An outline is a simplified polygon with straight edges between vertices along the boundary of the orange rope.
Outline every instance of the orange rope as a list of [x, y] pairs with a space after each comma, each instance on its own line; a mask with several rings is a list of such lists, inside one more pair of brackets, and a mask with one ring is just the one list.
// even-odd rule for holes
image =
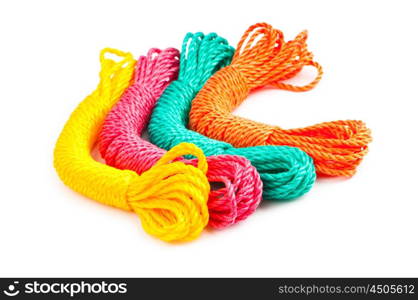
[[[259, 23], [250, 27], [244, 34], [239, 43], [231, 65], [224, 68], [211, 77], [193, 101], [190, 116], [190, 128], [209, 137], [230, 143], [237, 147], [243, 147], [261, 145], [285, 145], [297, 147], [309, 154], [314, 160], [316, 168], [318, 174], [334, 176], [352, 176], [368, 149], [367, 145], [371, 140], [371, 133], [362, 121], [354, 120], [327, 122], [303, 128], [287, 129], [260, 123], [230, 114], [233, 110], [245, 100], [250, 92], [264, 86], [273, 86], [277, 88], [296, 92], [307, 91], [315, 87], [320, 80], [323, 72], [321, 67], [318, 63], [313, 61], [313, 54], [307, 50], [307, 32], [303, 31], [293, 40], [285, 42], [282, 32], [264, 23]], [[312, 66], [316, 68], [318, 73], [316, 78], [310, 83], [304, 86], [296, 86], [281, 82], [293, 77], [301, 71], [304, 66]]]

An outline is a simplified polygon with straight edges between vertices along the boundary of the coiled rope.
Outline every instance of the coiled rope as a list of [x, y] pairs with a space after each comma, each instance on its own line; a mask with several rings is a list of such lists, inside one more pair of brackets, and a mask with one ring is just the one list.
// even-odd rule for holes
[[159, 99], [153, 111], [148, 129], [151, 141], [158, 146], [167, 150], [181, 142], [189, 142], [197, 145], [204, 151], [205, 155], [222, 155], [226, 154], [243, 156], [250, 160], [260, 174], [263, 184], [263, 198], [273, 200], [284, 200], [298, 197], [310, 190], [316, 177], [312, 159], [304, 152], [296, 148], [291, 147], [263, 146], [243, 148], [236, 149], [230, 144], [208, 138], [196, 132], [187, 129], [188, 117], [192, 100], [211, 75], [221, 68], [229, 64], [232, 58], [234, 51], [232, 47], [228, 45], [227, 41], [213, 33], [206, 35], [199, 33], [194, 34], [188, 33], [183, 42], [180, 60], [180, 68], [178, 80], [172, 82], [165, 90]]
[[[298, 92], [310, 90], [318, 83], [322, 75], [322, 69], [320, 65], [313, 61], [313, 54], [307, 50], [307, 32], [302, 32], [293, 40], [285, 42], [282, 32], [263, 22], [249, 27], [241, 39], [231, 64], [218, 72], [210, 78], [194, 100], [190, 113], [190, 128], [209, 137], [227, 142], [237, 147], [242, 147], [260, 145], [285, 145], [297, 147], [309, 154], [314, 160], [318, 174], [334, 176], [352, 176], [368, 150], [368, 143], [372, 141], [370, 131], [363, 122], [354, 120], [327, 122], [303, 128], [291, 129], [286, 130], [279, 127], [263, 124], [230, 114], [238, 105], [244, 101], [250, 92], [258, 88], [268, 85], [281, 89]], [[296, 86], [281, 82], [293, 77], [302, 70], [303, 66], [312, 66], [317, 68], [318, 74], [314, 81], [304, 86]]]
[[[98, 141], [100, 152], [107, 164], [120, 169], [130, 169], [140, 174], [151, 168], [167, 152], [141, 138], [141, 133], [144, 131], [156, 102], [166, 87], [173, 79], [177, 78], [179, 53], [176, 49], [170, 48], [165, 50], [151, 49], [146, 57], [142, 56], [138, 60], [132, 85], [128, 88], [106, 117]], [[262, 188], [262, 182], [256, 170], [247, 159], [239, 156], [224, 155], [207, 157], [208, 167], [207, 176], [210, 182], [223, 182], [223, 187], [210, 191], [208, 204], [210, 220], [209, 225], [216, 228], [224, 228], [244, 219], [254, 212], [261, 200]], [[198, 161], [194, 160], [181, 160], [186, 163], [196, 165]]]
[[[102, 68], [100, 74], [100, 82], [96, 90], [82, 101], [69, 118], [56, 144], [54, 155], [54, 165], [58, 174], [64, 183], [74, 190], [86, 196], [102, 203], [123, 209], [134, 211], [140, 218], [145, 231], [165, 241], [186, 241], [196, 238], [207, 224], [209, 218], [207, 204], [208, 195], [210, 187], [205, 174], [207, 170], [207, 163], [202, 151], [194, 145], [185, 143], [176, 146], [159, 159], [153, 167], [140, 175], [133, 171], [127, 170], [121, 170], [99, 163], [92, 158], [91, 153], [101, 126], [106, 115], [128, 86], [133, 74], [135, 62], [131, 54], [112, 49], [103, 49], [100, 58]], [[178, 157], [187, 154], [196, 156], [198, 160], [197, 167], [178, 162], [170, 162]], [[110, 53], [121, 57], [120, 62], [104, 57]]]

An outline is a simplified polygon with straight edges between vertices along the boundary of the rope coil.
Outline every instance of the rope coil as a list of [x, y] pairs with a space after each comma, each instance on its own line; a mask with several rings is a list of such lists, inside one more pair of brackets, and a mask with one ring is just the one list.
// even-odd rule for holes
[[304, 152], [296, 148], [281, 146], [261, 146], [245, 148], [234, 148], [231, 144], [211, 139], [186, 128], [191, 104], [193, 99], [205, 83], [215, 72], [229, 64], [235, 51], [226, 40], [213, 33], [206, 35], [199, 33], [194, 34], [188, 33], [183, 42], [180, 60], [180, 69], [178, 79], [172, 82], [165, 90], [157, 102], [151, 117], [148, 129], [151, 142], [165, 149], [169, 149], [181, 142], [187, 142], [195, 144], [203, 150], [206, 155], [235, 155], [246, 157], [258, 171], [263, 182], [263, 198], [273, 200], [284, 200], [296, 198], [309, 191], [315, 180], [316, 176], [312, 159]]
[[[135, 61], [130, 53], [107, 48], [101, 51], [100, 60], [101, 64], [100, 81], [96, 90], [82, 101], [71, 115], [57, 141], [54, 152], [54, 165], [58, 174], [63, 182], [72, 189], [88, 197], [104, 204], [135, 212], [140, 218], [145, 231], [165, 241], [187, 241], [196, 238], [207, 224], [209, 219], [207, 204], [208, 195], [210, 187], [206, 177], [207, 163], [203, 152], [194, 145], [185, 143], [176, 146], [160, 158], [153, 167], [140, 175], [133, 171], [127, 170], [121, 170], [99, 163], [92, 158], [91, 151], [96, 142], [99, 130], [108, 112], [129, 85], [134, 71]], [[177, 161], [170, 162], [183, 155], [193, 155], [197, 157], [196, 167]], [[121, 61], [105, 58], [108, 54], [119, 56]]]
[[[107, 164], [120, 169], [127, 169], [135, 171], [140, 174], [152, 167], [159, 159], [165, 155], [166, 151], [141, 138], [141, 134], [144, 130], [148, 122], [156, 102], [168, 84], [177, 77], [179, 62], [179, 52], [175, 49], [170, 48], [165, 50], [151, 49], [146, 57], [142, 56], [138, 60], [132, 85], [128, 88], [106, 117], [98, 140], [100, 152]], [[223, 184], [222, 188], [212, 190], [209, 195], [208, 205], [210, 218], [209, 225], [215, 228], [224, 228], [245, 219], [254, 212], [261, 200], [262, 188], [262, 182], [256, 170], [247, 159], [238, 156], [225, 155], [207, 157], [208, 167], [207, 176], [210, 182], [219, 182]], [[198, 161], [181, 159], [182, 162], [196, 166]]]
[[[285, 42], [282, 32], [264, 23], [259, 23], [250, 27], [241, 38], [231, 64], [219, 71], [209, 79], [192, 103], [189, 122], [190, 128], [211, 138], [227, 142], [237, 147], [244, 147], [260, 145], [284, 145], [296, 147], [306, 152], [314, 159], [317, 174], [333, 176], [352, 176], [368, 150], [368, 145], [371, 141], [371, 132], [362, 121], [354, 120], [327, 122], [303, 128], [291, 129], [286, 130], [279, 127], [260, 123], [230, 114], [233, 110], [245, 100], [250, 92], [267, 85], [280, 89], [298, 92], [307, 91], [315, 87], [322, 77], [322, 69], [320, 65], [313, 61], [313, 54], [307, 50], [307, 32], [303, 31], [293, 40]], [[296, 86], [282, 82], [299, 73], [306, 66], [314, 66], [318, 72], [317, 77], [310, 83], [304, 86]]]

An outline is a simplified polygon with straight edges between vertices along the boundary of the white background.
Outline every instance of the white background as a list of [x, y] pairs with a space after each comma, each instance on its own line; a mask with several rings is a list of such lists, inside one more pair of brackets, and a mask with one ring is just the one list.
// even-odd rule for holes
[[[0, 276], [349, 276], [418, 276], [417, 197], [417, 59], [417, 8], [412, 1], [249, 1], [137, 1], [2, 1], [0, 5], [0, 71], [1, 127]], [[136, 215], [99, 204], [75, 193], [61, 183], [52, 166], [54, 143], [71, 112], [97, 85], [99, 68], [98, 57], [101, 48], [109, 46], [132, 52], [136, 56], [143, 54], [151, 47], [179, 47], [187, 31], [217, 32], [235, 45], [248, 26], [261, 21], [267, 22], [284, 31], [287, 40], [303, 29], [309, 29], [308, 45], [326, 72], [318, 88], [306, 93], [296, 93], [274, 90], [256, 92], [235, 112], [239, 115], [287, 128], [306, 126], [319, 122], [341, 119], [362, 119], [372, 130], [374, 140], [369, 152], [353, 179], [320, 179], [309, 194], [291, 203], [266, 203], [248, 220], [227, 230], [206, 232], [194, 242], [178, 245], [164, 243], [144, 233]], [[307, 81], [314, 73], [307, 69], [300, 78]]]

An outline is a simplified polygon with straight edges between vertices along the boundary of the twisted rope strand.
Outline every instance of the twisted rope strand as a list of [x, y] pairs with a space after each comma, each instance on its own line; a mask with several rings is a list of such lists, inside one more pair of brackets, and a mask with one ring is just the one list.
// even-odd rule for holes
[[[166, 151], [141, 138], [141, 134], [144, 130], [149, 120], [153, 108], [156, 102], [166, 87], [177, 75], [179, 64], [179, 52], [175, 49], [170, 48], [165, 50], [151, 49], [146, 57], [140, 57], [137, 63], [133, 83], [125, 92], [106, 117], [98, 141], [100, 152], [107, 164], [120, 169], [127, 169], [135, 171], [140, 174], [152, 167], [161, 157], [165, 155]], [[208, 167], [207, 176], [210, 182], [221, 182], [224, 186], [218, 189], [213, 189], [209, 195], [208, 205], [210, 218], [209, 225], [216, 228], [224, 228], [244, 219], [254, 212], [261, 200], [262, 188], [262, 182], [255, 168], [243, 157], [227, 155], [207, 157]], [[182, 162], [196, 166], [197, 160], [189, 160], [181, 159]]]
[[191, 102], [195, 96], [212, 74], [229, 64], [235, 51], [226, 40], [213, 33], [206, 35], [199, 33], [194, 34], [188, 33], [184, 39], [181, 52], [179, 77], [167, 87], [157, 102], [151, 117], [148, 129], [151, 142], [167, 150], [181, 142], [189, 142], [195, 144], [203, 150], [206, 155], [235, 155], [246, 157], [258, 171], [263, 182], [263, 199], [278, 200], [292, 199], [302, 195], [310, 190], [316, 177], [312, 159], [302, 151], [293, 147], [261, 146], [235, 149], [231, 144], [214, 140], [186, 128]]
[[[153, 167], [140, 175], [133, 171], [127, 170], [119, 170], [95, 161], [91, 155], [91, 151], [96, 141], [99, 130], [107, 113], [129, 85], [134, 69], [135, 61], [130, 53], [107, 48], [101, 51], [100, 59], [102, 68], [100, 74], [100, 81], [95, 91], [81, 102], [71, 115], [57, 141], [54, 153], [54, 165], [58, 174], [63, 182], [72, 189], [86, 196], [102, 203], [126, 210], [134, 211], [140, 218], [145, 231], [165, 241], [185, 241], [195, 239], [207, 224], [209, 219], [207, 204], [207, 199], [210, 187], [205, 174], [207, 170], [207, 163], [203, 152], [194, 145], [185, 143], [175, 147], [162, 156]], [[198, 160], [197, 167], [187, 165], [181, 162], [171, 162], [180, 156], [189, 154], [196, 156]], [[119, 63], [106, 57], [109, 53], [121, 57]]]
[[[221, 70], [211, 77], [193, 101], [190, 113], [190, 128], [202, 134], [212, 138], [230, 143], [237, 147], [243, 147], [261, 145], [284, 145], [297, 147], [309, 154], [314, 160], [318, 174], [334, 176], [352, 176], [368, 150], [368, 145], [371, 141], [371, 132], [362, 121], [354, 120], [327, 122], [303, 128], [291, 129], [285, 129], [256, 122], [230, 114], [233, 110], [245, 100], [250, 92], [258, 88], [268, 85], [282, 89], [297, 92], [307, 91], [315, 87], [322, 77], [322, 68], [318, 63], [313, 61], [313, 54], [307, 50], [307, 31], [302, 32], [293, 40], [285, 42], [282, 32], [264, 23], [259, 23], [249, 27], [241, 39], [231, 64]], [[312, 66], [317, 69], [318, 75], [312, 82], [304, 86], [296, 86], [281, 82], [293, 77], [301, 71], [304, 66]]]

